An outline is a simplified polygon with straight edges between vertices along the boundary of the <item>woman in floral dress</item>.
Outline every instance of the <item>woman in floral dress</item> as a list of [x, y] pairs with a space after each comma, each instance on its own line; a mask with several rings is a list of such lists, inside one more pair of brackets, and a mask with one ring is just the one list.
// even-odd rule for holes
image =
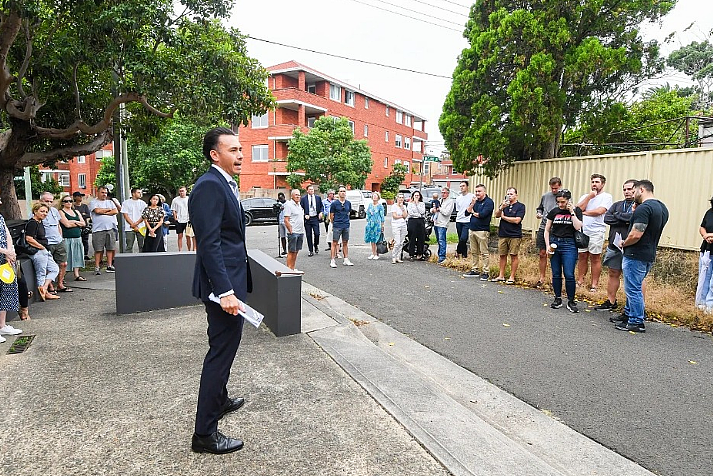
[[378, 241], [384, 230], [384, 218], [385, 214], [383, 205], [379, 203], [380, 195], [377, 191], [372, 192], [372, 203], [368, 206], [366, 218], [367, 218], [367, 222], [365, 232], [365, 242], [371, 244], [372, 253], [367, 259], [374, 260], [378, 260], [379, 258], [376, 244]]

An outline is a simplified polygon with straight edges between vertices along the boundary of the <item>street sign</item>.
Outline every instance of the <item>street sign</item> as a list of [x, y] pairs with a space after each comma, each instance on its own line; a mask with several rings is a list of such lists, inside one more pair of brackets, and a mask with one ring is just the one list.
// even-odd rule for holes
[[429, 162], [439, 162], [441, 161], [440, 157], [432, 156], [424, 156], [423, 159], [424, 161]]

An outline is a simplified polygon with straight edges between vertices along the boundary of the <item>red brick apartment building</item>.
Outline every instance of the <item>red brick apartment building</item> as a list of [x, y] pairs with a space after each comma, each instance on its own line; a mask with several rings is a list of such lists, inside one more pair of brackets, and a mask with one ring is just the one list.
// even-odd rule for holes
[[345, 117], [350, 121], [356, 139], [366, 139], [372, 152], [373, 168], [366, 180], [364, 188], [370, 190], [379, 190], [381, 182], [392, 170], [394, 163], [401, 163], [407, 166], [409, 172], [404, 180], [407, 185], [420, 180], [421, 164], [428, 135], [425, 131], [425, 118], [400, 106], [361, 90], [340, 80], [332, 78], [309, 67], [292, 61], [267, 68], [270, 73], [268, 84], [277, 101], [278, 107], [262, 116], [254, 116], [248, 126], [239, 127], [239, 135], [244, 155], [240, 183], [240, 191], [249, 192], [258, 189], [276, 189], [289, 187], [285, 181], [288, 150], [287, 144], [295, 128], [299, 128], [306, 133], [317, 118], [324, 116]]
[[51, 168], [40, 166], [40, 172], [44, 178], [54, 178], [63, 188], [64, 193], [70, 194], [76, 191], [80, 191], [89, 196], [96, 196], [96, 190], [95, 181], [104, 157], [113, 156], [113, 143], [109, 143], [102, 149], [90, 155], [74, 157], [73, 159], [65, 163], [61, 162], [57, 164], [55, 168]]

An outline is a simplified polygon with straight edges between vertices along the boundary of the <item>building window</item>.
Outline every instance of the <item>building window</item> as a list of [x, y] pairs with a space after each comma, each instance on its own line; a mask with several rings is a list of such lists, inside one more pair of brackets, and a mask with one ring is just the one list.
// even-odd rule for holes
[[410, 163], [408, 161], [404, 161], [403, 164], [406, 168], [406, 173], [410, 173]]
[[344, 103], [348, 105], [353, 107], [355, 102], [355, 96], [354, 92], [347, 90], [345, 90], [345, 96]]
[[78, 174], [78, 184], [79, 188], [84, 189], [86, 188], [86, 174], [82, 173]]
[[389, 116], [389, 106], [387, 105], [385, 109], [385, 114], [388, 118]]
[[70, 185], [70, 177], [69, 173], [60, 173], [57, 178], [58, 182], [59, 185], [63, 187], [69, 187]]
[[405, 116], [405, 125], [407, 126], [411, 126], [412, 124], [412, 116], [407, 114]]
[[341, 88], [339, 85], [333, 84], [330, 83], [330, 99], [341, 102]]
[[430, 175], [430, 162], [424, 162], [423, 167], [425, 176], [426, 175]]
[[389, 143], [389, 131], [385, 131], [385, 142]]
[[385, 157], [384, 160], [384, 168], [388, 168], [388, 157]]
[[399, 110], [397, 110], [396, 113], [396, 123], [401, 124], [403, 123], [403, 112]]
[[252, 128], [267, 128], [268, 126], [268, 114], [266, 113], [260, 116], [253, 115], [252, 118], [251, 122], [252, 124]]
[[316, 120], [316, 117], [308, 117], [307, 120], [307, 124], [308, 128], [313, 128]]
[[352, 132], [353, 135], [355, 131], [355, 124], [352, 120], [348, 121], [350, 128]]
[[402, 136], [397, 134], [395, 136], [395, 147], [401, 148], [402, 146]]
[[368, 137], [368, 125], [364, 125], [364, 137]]
[[268, 161], [268, 145], [252, 145], [252, 162], [264, 162]]
[[405, 137], [404, 140], [404, 148], [408, 150], [412, 149], [411, 148], [411, 140], [409, 137]]
[[367, 97], [364, 98], [365, 102], [365, 109], [369, 109], [369, 98]]
[[308, 93], [315, 94], [316, 94], [316, 84], [308, 84], [306, 89]]
[[106, 152], [102, 149], [95, 152], [95, 158], [97, 161], [101, 161], [104, 156], [104, 152]]
[[422, 141], [418, 141], [418, 140], [413, 142], [413, 151], [417, 152], [421, 152]]
[[80, 156], [78, 156], [78, 164], [84, 164], [86, 161], [86, 156], [82, 155]]

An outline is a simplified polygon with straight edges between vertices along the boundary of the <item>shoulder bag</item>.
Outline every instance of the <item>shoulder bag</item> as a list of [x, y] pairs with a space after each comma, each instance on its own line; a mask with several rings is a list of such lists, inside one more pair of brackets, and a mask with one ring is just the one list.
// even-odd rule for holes
[[575, 229], [574, 238], [577, 248], [581, 249], [588, 248], [590, 239], [589, 238], [589, 237], [580, 230]]
[[29, 244], [26, 239], [26, 230], [27, 226], [26, 224], [14, 245], [18, 255], [24, 254], [25, 255], [34, 255], [39, 249]]
[[383, 233], [381, 233], [379, 237], [379, 239], [376, 244], [376, 249], [378, 254], [384, 254], [388, 253], [389, 248], [388, 244], [385, 239]]

